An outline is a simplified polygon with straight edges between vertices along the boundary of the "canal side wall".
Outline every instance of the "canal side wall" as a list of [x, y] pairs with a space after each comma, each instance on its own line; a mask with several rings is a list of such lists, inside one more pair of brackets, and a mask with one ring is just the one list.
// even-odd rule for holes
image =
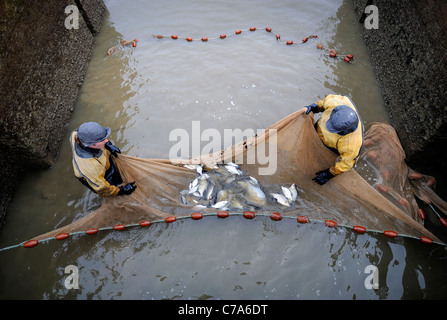
[[[7, 208], [23, 174], [30, 170], [51, 167], [56, 161], [65, 132], [77, 100], [78, 94], [87, 71], [87, 67], [95, 44], [95, 35], [99, 32], [106, 10], [103, 0], [0, 0], [0, 174], [1, 178], [0, 189], [0, 222], [3, 223]], [[66, 8], [71, 5], [76, 6], [79, 10], [77, 16], [75, 11]], [[77, 30], [75, 23], [75, 18], [78, 23]]]
[[[437, 193], [446, 200], [447, 164], [446, 149], [447, 141], [447, 0], [427, 0], [423, 1], [413, 0], [353, 0], [356, 15], [362, 25], [362, 35], [369, 51], [374, 70], [381, 89], [390, 120], [398, 135], [405, 152], [409, 166], [425, 174], [433, 175], [437, 180]], [[378, 29], [370, 28], [375, 25], [371, 8], [364, 10], [369, 5], [376, 6], [378, 15]]]

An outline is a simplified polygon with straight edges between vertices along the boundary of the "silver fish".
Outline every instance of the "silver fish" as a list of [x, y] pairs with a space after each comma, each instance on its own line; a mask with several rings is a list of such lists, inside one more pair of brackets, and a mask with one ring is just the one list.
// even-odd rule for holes
[[238, 181], [238, 184], [243, 187], [244, 191], [244, 194], [245, 198], [249, 203], [257, 205], [264, 206], [266, 202], [266, 198], [265, 194], [261, 189], [259, 186], [255, 186], [251, 183], [247, 181]]
[[222, 201], [218, 202], [211, 206], [214, 208], [221, 209], [225, 207], [228, 202], [229, 201]]
[[227, 190], [221, 190], [217, 193], [216, 198], [216, 202], [227, 201], [229, 197], [229, 191]]
[[219, 167], [218, 168], [217, 164], [213, 163], [205, 163], [203, 166], [204, 169], [209, 170], [217, 170]]
[[241, 175], [242, 172], [238, 169], [237, 168], [237, 167], [230, 165], [226, 165], [225, 168], [231, 173], [237, 175]]
[[236, 180], [234, 176], [229, 176], [229, 177], [225, 179], [224, 183], [226, 184], [230, 184], [234, 181]]
[[255, 185], [259, 185], [258, 181], [253, 177], [251, 175], [249, 178], [251, 182]]
[[235, 164], [236, 163], [229, 161], [231, 162], [227, 162], [226, 164], [233, 167], [238, 168], [239, 168], [239, 165]]
[[203, 170], [203, 168], [201, 164], [184, 164], [184, 167], [192, 170], [196, 170], [196, 172], [200, 175], [202, 174]]
[[271, 193], [271, 194], [276, 201], [280, 204], [286, 206], [290, 206], [288, 201], [286, 197], [284, 195], [276, 193]]
[[242, 209], [244, 207], [236, 197], [233, 197], [231, 200], [229, 206], [228, 204], [228, 208], [237, 209]]
[[204, 194], [207, 188], [209, 183], [208, 182], [207, 177], [206, 179], [204, 174], [203, 176], [200, 177], [198, 184], [197, 192], [199, 193], [200, 197], [204, 196]]
[[215, 184], [211, 182], [208, 187], [207, 191], [206, 192], [205, 198], [208, 200], [211, 200], [213, 197], [213, 193], [215, 186]]
[[292, 201], [296, 201], [298, 194], [295, 184], [292, 184], [290, 188], [288, 189], [291, 191], [292, 197]]
[[292, 201], [292, 195], [291, 190], [283, 186], [281, 186], [282, 191], [284, 195], [287, 199], [289, 203]]
[[189, 193], [191, 194], [195, 192], [197, 190], [198, 186], [199, 179], [197, 178], [195, 178], [189, 185]]

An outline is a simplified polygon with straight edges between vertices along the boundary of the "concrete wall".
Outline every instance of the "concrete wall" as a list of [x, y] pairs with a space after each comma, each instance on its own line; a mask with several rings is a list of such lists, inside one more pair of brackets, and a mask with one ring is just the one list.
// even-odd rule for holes
[[[28, 169], [49, 167], [53, 165], [57, 157], [63, 137], [77, 99], [95, 43], [95, 35], [99, 32], [105, 12], [105, 6], [102, 0], [0, 0], [0, 174], [1, 178], [0, 191], [0, 220], [2, 220], [12, 195], [18, 184], [21, 174]], [[65, 8], [69, 5], [75, 5], [80, 9], [79, 20], [79, 29], [66, 29], [65, 24], [66, 17]]]
[[381, 87], [386, 106], [393, 126], [398, 134], [407, 156], [407, 163], [413, 168], [437, 178], [439, 193], [446, 200], [447, 162], [446, 152], [447, 134], [447, 0], [442, 0], [353, 0], [356, 13], [361, 24], [372, 12], [364, 10], [367, 5], [375, 5], [378, 10], [378, 29], [362, 28], [362, 35], [369, 50], [376, 76]]

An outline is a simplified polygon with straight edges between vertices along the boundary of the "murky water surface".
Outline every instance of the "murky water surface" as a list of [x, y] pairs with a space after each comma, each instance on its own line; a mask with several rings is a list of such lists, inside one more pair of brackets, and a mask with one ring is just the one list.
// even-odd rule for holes
[[[359, 30], [362, 26], [355, 21], [351, 1], [332, 0], [304, 1], [109, 1], [106, 21], [97, 39], [97, 45], [57, 163], [49, 170], [28, 175], [15, 197], [0, 235], [0, 247], [12, 245], [71, 222], [99, 207], [102, 201], [76, 181], [72, 174], [71, 151], [68, 142], [69, 133], [84, 121], [97, 121], [112, 128], [111, 140], [126, 154], [148, 158], [167, 158], [173, 142], [169, 141], [169, 134], [173, 129], [182, 128], [190, 132], [192, 121], [200, 121], [201, 129], [262, 129], [302, 107], [333, 93], [350, 95], [356, 104], [366, 124], [375, 121], [387, 121], [381, 96]], [[344, 228], [330, 229], [320, 224], [298, 225], [292, 218], [274, 222], [265, 216], [249, 220], [239, 217], [224, 219], [206, 217], [200, 221], [182, 220], [172, 224], [154, 224], [147, 229], [137, 228], [120, 231], [105, 231], [93, 236], [75, 236], [63, 242], [51, 241], [30, 249], [17, 248], [0, 252], [0, 297], [14, 299], [393, 299], [446, 298], [447, 253], [444, 247], [424, 245], [413, 239], [402, 238], [391, 240], [372, 234], [358, 235]], [[256, 31], [207, 42], [153, 38], [153, 33], [198, 39], [234, 33], [237, 29], [245, 30], [254, 26]], [[355, 64], [331, 58], [315, 47], [318, 42], [342, 52], [355, 54]], [[68, 275], [63, 272], [68, 264], [79, 268], [79, 289], [67, 289], [64, 282]], [[318, 38], [299, 45], [288, 46], [277, 43], [273, 34], [264, 30], [268, 25], [285, 40], [298, 42], [307, 35], [317, 34]], [[130, 40], [139, 38], [138, 47], [126, 47], [110, 56], [105, 53], [122, 39]], [[379, 289], [369, 289], [365, 282], [372, 271], [365, 272], [369, 265], [377, 266]]]

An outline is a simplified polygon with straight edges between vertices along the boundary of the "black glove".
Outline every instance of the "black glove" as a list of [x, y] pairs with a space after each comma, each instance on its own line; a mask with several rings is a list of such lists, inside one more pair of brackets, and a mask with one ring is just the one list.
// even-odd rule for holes
[[317, 175], [318, 176], [312, 179], [312, 180], [321, 185], [323, 185], [326, 183], [335, 176], [331, 173], [329, 169], [325, 169], [327, 170], [320, 171], [316, 173]]
[[121, 186], [119, 187], [120, 191], [119, 191], [118, 195], [124, 195], [122, 194], [128, 195], [132, 193], [137, 187], [136, 185], [135, 187], [135, 181], [130, 183], [129, 183], [123, 186]]
[[314, 103], [308, 106], [306, 106], [307, 109], [306, 114], [308, 114], [312, 111], [313, 113], [317, 113], [319, 112], [318, 109], [318, 105], [317, 107], [316, 103]]
[[105, 145], [105, 148], [109, 151], [116, 157], [118, 156], [117, 153], [121, 153], [120, 149], [112, 144], [109, 140]]

